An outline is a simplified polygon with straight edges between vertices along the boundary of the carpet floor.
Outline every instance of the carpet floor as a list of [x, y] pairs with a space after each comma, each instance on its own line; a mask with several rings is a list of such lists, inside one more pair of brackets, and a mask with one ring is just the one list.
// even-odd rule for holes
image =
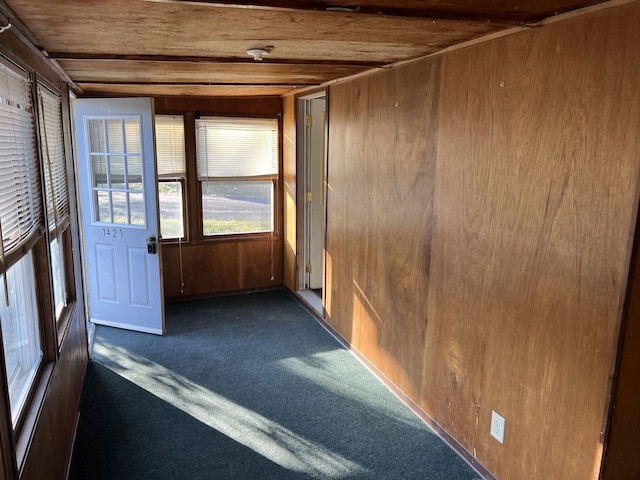
[[330, 479], [475, 480], [481, 478], [283, 290], [169, 304], [166, 308], [166, 335], [158, 336], [99, 326], [82, 393], [79, 424], [70, 470], [70, 480], [120, 479], [125, 480], [275, 479], [292, 480]]

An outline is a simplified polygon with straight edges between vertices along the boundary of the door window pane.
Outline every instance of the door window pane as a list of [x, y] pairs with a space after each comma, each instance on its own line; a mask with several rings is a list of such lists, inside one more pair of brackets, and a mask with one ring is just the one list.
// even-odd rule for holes
[[95, 187], [108, 187], [107, 168], [107, 161], [105, 156], [101, 155], [92, 155], [91, 157], [92, 161], [93, 181]]
[[111, 223], [111, 214], [110, 195], [108, 191], [95, 190], [96, 204], [96, 219], [98, 222]]
[[42, 358], [42, 352], [39, 333], [34, 274], [32, 255], [28, 253], [17, 263], [12, 266], [7, 272], [6, 284], [8, 288], [9, 306], [5, 301], [5, 282], [0, 280], [0, 316], [2, 332], [12, 418], [14, 425], [24, 405]]
[[139, 156], [128, 156], [127, 174], [128, 172], [127, 178], [128, 184], [127, 188], [131, 190], [142, 190], [142, 158]]
[[125, 153], [122, 123], [121, 119], [105, 119], [107, 135], [107, 152], [114, 153]]
[[118, 189], [125, 189], [125, 160], [124, 156], [114, 156], [109, 156], [109, 165], [111, 188]]
[[267, 232], [273, 231], [273, 196], [274, 184], [272, 180], [256, 181], [245, 181], [207, 181], [202, 183], [203, 235], [210, 235]]
[[110, 192], [112, 199], [112, 212], [113, 216], [111, 222], [117, 224], [126, 224], [130, 223], [128, 218], [127, 211], [127, 193], [120, 191], [114, 191]]
[[129, 197], [130, 217], [129, 223], [133, 225], [144, 225], [144, 214], [145, 210], [143, 194], [141, 193], [128, 193]]
[[140, 117], [109, 117], [104, 118], [87, 118], [86, 125], [89, 136], [94, 202], [95, 206], [94, 215], [94, 222], [119, 224], [146, 225], [144, 194], [144, 180], [143, 161], [141, 149]]
[[129, 118], [125, 120], [125, 128], [126, 148], [126, 152], [130, 154], [141, 154], [140, 133], [140, 125], [137, 119]]

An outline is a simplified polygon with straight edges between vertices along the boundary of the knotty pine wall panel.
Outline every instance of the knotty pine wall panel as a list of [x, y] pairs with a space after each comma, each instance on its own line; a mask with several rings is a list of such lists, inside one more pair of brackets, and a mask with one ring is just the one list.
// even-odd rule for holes
[[[401, 388], [414, 397], [420, 393], [427, 310], [428, 271], [429, 267], [436, 147], [439, 60], [434, 60], [370, 76], [330, 88], [330, 108], [327, 260], [328, 266], [326, 308], [330, 323], [362, 353]], [[417, 78], [434, 87], [425, 92], [422, 83], [406, 84], [406, 78]]]
[[[640, 140], [639, 48], [640, 6], [638, 2], [576, 17], [519, 34], [330, 87], [329, 183], [327, 241], [327, 321], [498, 478], [583, 480], [598, 478], [602, 461], [603, 431], [606, 426], [637, 204]], [[489, 436], [492, 409], [507, 419], [504, 445]]]

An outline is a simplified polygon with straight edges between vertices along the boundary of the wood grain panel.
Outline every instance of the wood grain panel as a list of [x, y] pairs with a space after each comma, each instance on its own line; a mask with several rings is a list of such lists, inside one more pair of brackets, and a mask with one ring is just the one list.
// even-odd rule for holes
[[177, 96], [186, 97], [190, 96], [199, 97], [225, 96], [229, 97], [238, 96], [280, 96], [290, 92], [295, 88], [291, 86], [275, 85], [268, 86], [252, 85], [205, 85], [191, 84], [187, 85], [167, 84], [160, 85], [126, 84], [84, 83], [77, 84], [83, 91], [85, 96]]
[[618, 364], [616, 375], [616, 385], [612, 401], [613, 407], [608, 428], [608, 437], [605, 449], [605, 455], [601, 479], [606, 480], [637, 480], [640, 476], [640, 458], [638, 454], [638, 446], [640, 442], [640, 385], [637, 369], [640, 364], [640, 265], [639, 246], [640, 238], [636, 227], [634, 254], [624, 324], [622, 331]]
[[86, 364], [88, 360], [87, 353], [83, 311], [75, 309], [66, 335], [60, 350], [60, 357], [54, 368], [39, 415], [36, 428], [30, 441], [28, 453], [20, 475], [20, 480], [38, 480], [42, 479], [61, 480], [66, 478], [68, 464], [70, 460], [78, 408]]
[[186, 61], [158, 61], [95, 59], [61, 59], [57, 60], [67, 73], [77, 82], [130, 83], [196, 84], [200, 83], [213, 84], [237, 84], [240, 77], [244, 84], [277, 84], [310, 85], [319, 84], [332, 79], [352, 75], [363, 71], [366, 67], [342, 65], [329, 65], [278, 64], [262, 62], [222, 63]]
[[292, 291], [296, 291], [298, 286], [297, 275], [297, 181], [297, 154], [296, 99], [292, 94], [283, 98], [283, 163], [282, 178], [283, 182], [284, 230], [284, 269], [283, 284]]
[[[419, 395], [422, 379], [422, 360], [427, 315], [426, 298], [429, 282], [428, 275], [432, 218], [433, 182], [435, 172], [439, 60], [434, 60], [392, 70], [388, 73], [372, 75], [330, 89], [330, 130], [327, 245], [332, 274], [327, 279], [327, 289], [331, 298], [327, 303], [328, 321], [387, 376], [412, 397]], [[436, 88], [424, 89], [422, 83], [406, 84], [406, 78], [416, 78]]]
[[112, 53], [131, 54], [192, 55], [246, 58], [246, 50], [253, 47], [269, 45], [274, 47], [270, 58], [320, 60], [325, 59], [387, 62], [419, 56], [462, 41], [505, 28], [488, 22], [468, 22], [451, 20], [397, 19], [374, 15], [336, 14], [331, 12], [309, 11], [300, 12], [238, 8], [186, 2], [171, 2], [114, 0], [108, 3], [96, 0], [81, 2], [66, 0], [58, 2], [54, 10], [46, 0], [13, 0], [9, 3], [19, 17], [26, 23], [48, 51], [63, 52], [76, 52], [80, 46], [85, 53], [108, 54]]
[[[625, 289], [629, 234], [633, 231], [640, 144], [640, 96], [635, 79], [640, 75], [639, 42], [636, 27], [640, 17], [640, 4], [575, 19], [446, 56], [443, 67], [439, 153], [436, 181], [436, 205], [426, 350], [424, 402], [439, 423], [500, 478], [537, 479], [542, 478], [593, 479], [598, 477], [602, 447], [601, 433], [608, 403], [622, 297]], [[492, 409], [507, 419], [504, 446], [489, 436]]]
[[[278, 238], [274, 238], [273, 245], [269, 237], [260, 239], [210, 242], [192, 245], [163, 244], [162, 261], [165, 299], [169, 301], [198, 296], [204, 296], [244, 290], [277, 287], [282, 285], [283, 267], [282, 241]], [[184, 279], [184, 288], [181, 288], [181, 275]], [[180, 256], [182, 254], [182, 275], [181, 273]]]
[[[157, 113], [168, 113], [201, 112], [206, 115], [259, 116], [275, 117], [282, 113], [282, 99], [278, 97], [226, 97], [204, 98], [174, 97], [155, 97], [154, 100], [155, 109]], [[192, 156], [193, 161], [195, 162], [195, 156]]]
[[[639, 48], [640, 3], [635, 3], [596, 12], [442, 56], [442, 80], [423, 71], [396, 69], [331, 86], [328, 226], [327, 237], [327, 321], [498, 478], [583, 480], [598, 478], [617, 344], [637, 200], [640, 140]], [[407, 91], [415, 105], [440, 92], [439, 121], [404, 110], [397, 118], [390, 110]], [[621, 436], [627, 444], [614, 464], [635, 453], [637, 388], [634, 376], [625, 392], [630, 432]], [[501, 445], [489, 435], [492, 409], [506, 417], [505, 443]], [[410, 170], [428, 157], [429, 143], [437, 142], [437, 164], [422, 175]], [[400, 354], [398, 350], [422, 349], [422, 360]], [[410, 178], [419, 189], [408, 189], [407, 204], [400, 201]], [[431, 58], [410, 68], [436, 68]], [[423, 376], [413, 384], [406, 379], [420, 370]], [[410, 149], [396, 148], [407, 134]], [[424, 333], [424, 342], [405, 340]], [[415, 204], [432, 213], [413, 211]], [[627, 339], [636, 347], [633, 330]], [[423, 385], [417, 394], [410, 387]], [[420, 263], [422, 271], [410, 273]]]

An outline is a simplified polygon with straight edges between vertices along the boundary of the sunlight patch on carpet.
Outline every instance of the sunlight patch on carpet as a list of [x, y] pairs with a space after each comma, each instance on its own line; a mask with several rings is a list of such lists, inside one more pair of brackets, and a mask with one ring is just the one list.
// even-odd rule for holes
[[165, 367], [120, 347], [102, 341], [94, 345], [93, 360], [103, 365], [112, 371], [205, 424], [279, 465], [290, 470], [307, 474], [315, 478], [328, 479], [338, 479], [367, 473], [367, 469], [321, 445], [304, 438], [279, 424], [220, 395], [197, 384]]
[[[370, 410], [374, 410], [409, 426], [416, 427], [416, 417], [410, 410], [393, 408], [397, 405], [389, 405], [381, 402], [378, 395], [372, 395], [369, 391], [357, 387], [355, 381], [345, 382], [335, 375], [336, 368], [343, 363], [339, 357], [345, 357], [345, 360], [352, 360], [351, 354], [341, 348], [333, 351], [322, 352], [304, 357], [292, 357], [279, 360], [277, 364], [291, 374], [308, 380], [343, 398], [347, 398], [358, 402]], [[372, 375], [367, 370], [366, 375]]]

